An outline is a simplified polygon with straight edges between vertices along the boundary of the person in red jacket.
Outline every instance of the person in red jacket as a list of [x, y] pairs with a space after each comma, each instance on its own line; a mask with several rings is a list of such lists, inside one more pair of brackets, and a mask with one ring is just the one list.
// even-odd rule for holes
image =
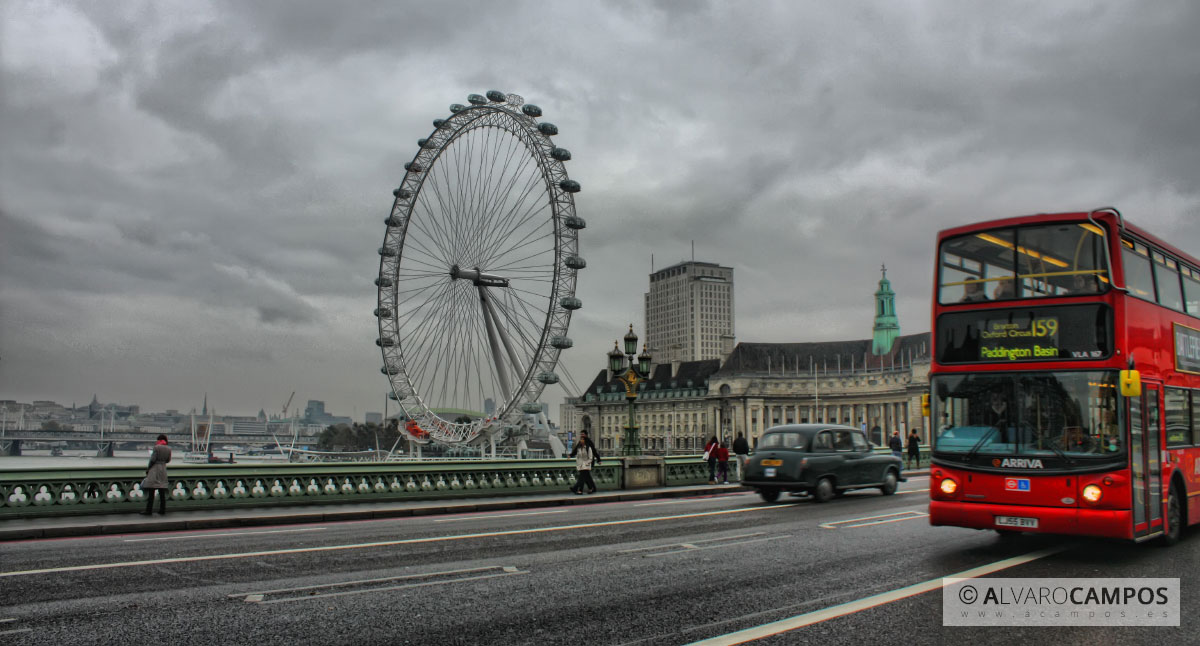
[[709, 484], [716, 484], [717, 453], [719, 446], [719, 442], [716, 435], [713, 435], [704, 447], [704, 458], [708, 464]]
[[728, 442], [722, 441], [716, 450], [717, 456], [719, 476], [722, 484], [728, 484], [728, 463], [730, 452], [728, 446]]

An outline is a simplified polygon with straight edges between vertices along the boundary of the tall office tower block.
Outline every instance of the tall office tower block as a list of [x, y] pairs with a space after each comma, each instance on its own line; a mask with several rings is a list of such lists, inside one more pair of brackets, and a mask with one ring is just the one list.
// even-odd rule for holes
[[656, 362], [722, 359], [733, 349], [734, 327], [733, 269], [712, 263], [688, 261], [651, 273], [649, 291], [645, 296], [645, 327], [647, 344]]

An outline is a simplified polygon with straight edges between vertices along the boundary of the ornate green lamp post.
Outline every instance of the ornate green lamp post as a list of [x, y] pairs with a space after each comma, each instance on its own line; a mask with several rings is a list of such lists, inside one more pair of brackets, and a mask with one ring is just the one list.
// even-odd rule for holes
[[608, 353], [610, 370], [625, 386], [628, 405], [628, 423], [625, 427], [625, 434], [621, 452], [625, 456], [641, 456], [642, 448], [639, 436], [639, 428], [636, 422], [635, 411], [638, 384], [649, 376], [652, 357], [643, 345], [642, 354], [636, 355], [638, 338], [630, 325], [629, 331], [624, 337], [624, 350], [623, 354], [614, 342], [614, 349]]

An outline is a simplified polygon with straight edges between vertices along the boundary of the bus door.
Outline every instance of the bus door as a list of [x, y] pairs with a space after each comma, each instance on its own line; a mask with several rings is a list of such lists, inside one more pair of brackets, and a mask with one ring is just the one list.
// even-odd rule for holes
[[1143, 392], [1141, 396], [1127, 399], [1127, 418], [1129, 422], [1130, 455], [1132, 476], [1134, 539], [1140, 540], [1152, 537], [1163, 532], [1162, 503], [1159, 385], [1143, 382]]

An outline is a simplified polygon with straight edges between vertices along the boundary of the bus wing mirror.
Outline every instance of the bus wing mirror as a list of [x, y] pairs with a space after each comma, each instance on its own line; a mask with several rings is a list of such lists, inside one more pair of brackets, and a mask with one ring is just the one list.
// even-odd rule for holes
[[1120, 371], [1119, 375], [1121, 395], [1125, 397], [1140, 397], [1142, 389], [1141, 386], [1140, 373], [1136, 370], [1130, 369]]

